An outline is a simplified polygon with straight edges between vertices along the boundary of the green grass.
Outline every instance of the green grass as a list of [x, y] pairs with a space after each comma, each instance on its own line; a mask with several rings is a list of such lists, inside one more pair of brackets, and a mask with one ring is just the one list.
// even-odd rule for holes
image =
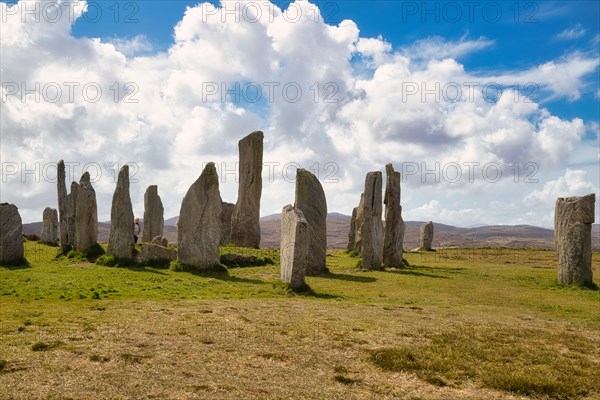
[[[494, 249], [457, 249], [423, 253], [404, 253], [410, 267], [383, 271], [356, 271], [356, 258], [343, 251], [330, 251], [327, 258], [328, 275], [306, 277], [307, 289], [297, 294], [279, 280], [278, 264], [192, 272], [175, 262], [166, 270], [163, 265], [138, 265], [102, 255], [92, 264], [83, 254], [59, 255], [59, 248], [25, 241], [27, 263], [0, 267], [0, 380], [9, 379], [8, 399], [24, 388], [23, 383], [42, 373], [47, 381], [87, 373], [92, 388], [77, 382], [92, 397], [143, 398], [142, 382], [153, 381], [162, 391], [155, 395], [164, 398], [190, 397], [200, 389], [202, 398], [238, 398], [252, 391], [254, 398], [378, 398], [394, 392], [398, 398], [411, 398], [396, 388], [409, 387], [417, 398], [435, 398], [441, 389], [447, 398], [458, 398], [473, 390], [473, 398], [498, 398], [512, 394], [541, 399], [599, 398], [600, 394], [600, 309], [600, 291], [595, 288], [557, 285], [554, 251]], [[241, 249], [226, 245], [221, 251], [277, 261], [277, 250]], [[103, 373], [129, 377], [111, 393], [110, 381], [93, 372], [106, 366]], [[600, 254], [594, 253], [594, 277], [598, 285]], [[298, 392], [278, 392], [291, 378]], [[147, 370], [135, 376], [128, 376], [129, 369], [143, 367]], [[53, 392], [55, 396], [77, 397], [77, 390], [66, 393]], [[207, 381], [200, 382], [190, 371], [201, 371]], [[46, 398], [41, 385], [31, 398]]]

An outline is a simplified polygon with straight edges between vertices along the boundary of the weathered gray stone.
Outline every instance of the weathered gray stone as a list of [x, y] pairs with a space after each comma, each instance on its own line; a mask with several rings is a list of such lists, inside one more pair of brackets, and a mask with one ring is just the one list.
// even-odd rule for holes
[[400, 173], [393, 170], [392, 164], [386, 164], [386, 187], [384, 200], [385, 208], [384, 242], [383, 257], [383, 261], [384, 267], [391, 268], [396, 268], [404, 266], [403, 257], [403, 241], [405, 230], [405, 224], [402, 217], [400, 178]]
[[117, 183], [112, 199], [110, 232], [107, 253], [121, 259], [129, 260], [133, 260], [135, 243], [134, 232], [134, 215], [130, 196], [129, 165], [124, 165], [119, 171]]
[[309, 230], [309, 225], [301, 211], [287, 204], [282, 210], [281, 225], [280, 255], [281, 275], [282, 282], [289, 283], [292, 289], [298, 289], [305, 286], [305, 278], [310, 245]]
[[348, 241], [347, 250], [350, 251], [354, 251], [356, 247], [355, 237], [356, 235], [356, 223], [357, 207], [353, 208], [351, 220], [349, 233], [348, 236]]
[[164, 221], [164, 208], [160, 197], [158, 194], [158, 189], [156, 185], [152, 185], [147, 188], [144, 197], [144, 217], [142, 235], [142, 242], [150, 242], [154, 237], [163, 235]]
[[360, 235], [360, 245], [362, 260], [361, 262], [362, 268], [369, 270], [379, 270], [383, 269], [383, 233], [382, 210], [382, 174], [378, 171], [367, 173], [365, 181], [365, 187], [361, 220]]
[[55, 245], [58, 243], [58, 215], [57, 210], [49, 207], [46, 207], [43, 212], [43, 217], [42, 228], [40, 236], [40, 240], [45, 243]]
[[151, 242], [153, 244], [159, 245], [165, 247], [167, 247], [169, 243], [167, 239], [165, 237], [159, 236], [157, 236], [153, 238]]
[[0, 264], [9, 263], [16, 263], [24, 260], [24, 249], [22, 233], [22, 221], [17, 207], [14, 204], [2, 203], [0, 205]]
[[167, 248], [166, 247], [151, 243], [142, 243], [140, 251], [136, 256], [135, 261], [140, 263], [156, 261], [174, 261], [177, 257], [177, 253], [175, 250]]
[[231, 241], [238, 246], [245, 247], [259, 248], [261, 236], [259, 221], [260, 213], [260, 202], [262, 190], [263, 137], [263, 133], [259, 131], [252, 133], [239, 141], [239, 177], [238, 198], [232, 215], [231, 224]]
[[75, 237], [74, 246], [76, 250], [84, 253], [97, 244], [98, 231], [97, 210], [96, 195], [91, 183], [89, 173], [86, 171], [81, 177], [77, 191], [75, 211]]
[[295, 201], [294, 208], [301, 211], [308, 224], [309, 234], [309, 249], [306, 270], [306, 275], [316, 275], [329, 272], [326, 266], [327, 232], [326, 228], [327, 208], [326, 198], [321, 184], [314, 174], [304, 169], [297, 169], [296, 180]]
[[181, 264], [197, 269], [207, 269], [219, 264], [219, 246], [221, 231], [221, 220], [222, 202], [219, 190], [219, 179], [213, 162], [207, 164], [198, 180], [192, 185], [183, 199], [178, 222], [178, 257]]
[[420, 228], [420, 245], [419, 250], [428, 251], [432, 250], [432, 246], [434, 233], [434, 226], [432, 221], [422, 224]]
[[558, 283], [563, 284], [592, 284], [592, 257], [591, 234], [592, 225], [595, 221], [595, 194], [580, 197], [558, 198], [555, 205], [554, 228], [555, 245], [558, 261]]
[[60, 225], [60, 245], [63, 252], [68, 250], [69, 245], [68, 236], [67, 196], [66, 182], [65, 165], [63, 159], [57, 162], [57, 185], [58, 205], [58, 209]]
[[361, 233], [362, 225], [364, 221], [364, 193], [362, 193], [360, 199], [358, 207], [356, 209], [355, 231], [354, 240], [355, 246], [354, 248], [356, 252], [361, 253], [362, 249], [362, 238]]
[[75, 229], [76, 231], [75, 219], [77, 202], [77, 198], [79, 189], [79, 184], [76, 182], [72, 182], [71, 185], [70, 192], [66, 198], [66, 220], [67, 236], [66, 243], [64, 248], [61, 243], [61, 250], [67, 250], [75, 245]]
[[222, 203], [221, 222], [221, 230], [220, 245], [224, 246], [231, 242], [231, 222], [232, 216], [235, 206], [235, 204], [224, 202]]

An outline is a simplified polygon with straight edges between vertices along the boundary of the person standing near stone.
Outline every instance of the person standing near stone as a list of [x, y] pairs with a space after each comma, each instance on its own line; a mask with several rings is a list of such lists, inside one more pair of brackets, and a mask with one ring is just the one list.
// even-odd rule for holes
[[54, 245], [58, 244], [58, 215], [57, 210], [49, 207], [46, 207], [43, 212], [43, 219], [42, 228], [40, 236], [40, 241], [47, 244]]
[[18, 211], [18, 209], [14, 204], [2, 203], [0, 205], [0, 264], [5, 264], [16, 263], [24, 261], [24, 249], [22, 233], [22, 220]]
[[316, 275], [329, 272], [326, 266], [327, 232], [326, 226], [327, 210], [326, 198], [321, 184], [314, 174], [304, 169], [297, 169], [296, 182], [295, 201], [294, 208], [301, 211], [308, 224], [309, 236], [309, 249], [306, 270], [306, 275]]
[[265, 137], [261, 131], [255, 131], [238, 142], [239, 153], [239, 175], [238, 198], [231, 219], [231, 240], [236, 246], [244, 247], [259, 248], [261, 238], [261, 234], [259, 220], [260, 216], [260, 202], [262, 190], [263, 139]]
[[580, 197], [558, 198], [555, 205], [554, 230], [555, 247], [558, 260], [558, 283], [565, 285], [575, 284], [588, 285], [593, 284], [591, 232], [592, 225], [595, 221], [595, 193]]
[[384, 200], [385, 208], [384, 242], [383, 257], [383, 263], [386, 268], [396, 268], [404, 266], [403, 257], [403, 239], [405, 231], [405, 224], [402, 217], [400, 178], [400, 173], [394, 171], [392, 163], [386, 165], [386, 187]]

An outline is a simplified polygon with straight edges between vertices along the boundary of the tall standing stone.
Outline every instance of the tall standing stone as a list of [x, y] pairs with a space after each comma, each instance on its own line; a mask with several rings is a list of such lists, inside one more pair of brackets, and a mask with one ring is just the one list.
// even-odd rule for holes
[[388, 268], [394, 267], [395, 268], [404, 266], [403, 257], [403, 241], [405, 230], [405, 224], [402, 218], [400, 178], [400, 173], [393, 170], [392, 164], [386, 164], [386, 187], [384, 199], [385, 209], [384, 241], [383, 258], [384, 266]]
[[142, 235], [142, 242], [150, 242], [155, 236], [163, 236], [164, 222], [164, 208], [160, 197], [158, 194], [158, 190], [157, 185], [152, 185], [147, 188], [144, 197], [144, 217]]
[[96, 195], [91, 183], [89, 173], [86, 171], [81, 177], [76, 198], [75, 215], [75, 239], [74, 246], [76, 250], [85, 253], [93, 246], [97, 244], [98, 231], [97, 210]]
[[362, 226], [364, 219], [364, 193], [361, 193], [361, 195], [358, 207], [356, 209], [355, 231], [354, 238], [354, 250], [360, 254], [362, 250], [362, 241], [361, 232]]
[[314, 174], [304, 169], [298, 169], [296, 176], [295, 202], [294, 207], [302, 212], [308, 224], [310, 242], [309, 247], [308, 260], [306, 268], [306, 274], [311, 275], [323, 274], [328, 272], [326, 265], [327, 233], [326, 223], [327, 213], [327, 207], [326, 198], [321, 184]]
[[420, 228], [420, 245], [419, 249], [425, 251], [431, 251], [432, 247], [434, 232], [434, 226], [432, 221], [422, 224]]
[[356, 232], [356, 223], [357, 207], [356, 207], [354, 208], [353, 208], [350, 226], [348, 237], [348, 240], [347, 251], [351, 251], [355, 250], [356, 244], [355, 240]]
[[76, 231], [75, 221], [77, 202], [77, 198], [79, 189], [79, 185], [76, 181], [71, 183], [70, 192], [66, 198], [66, 224], [67, 236], [65, 248], [62, 251], [67, 250], [75, 245], [75, 229]]
[[65, 165], [63, 160], [59, 160], [57, 164], [57, 185], [58, 205], [58, 209], [60, 225], [60, 245], [63, 252], [68, 250], [69, 245], [68, 240], [67, 196], [66, 182]]
[[2, 203], [0, 205], [0, 264], [7, 263], [14, 263], [24, 261], [24, 249], [22, 233], [22, 221], [17, 207], [14, 204]]
[[190, 188], [183, 199], [178, 222], [178, 256], [180, 263], [198, 269], [207, 269], [219, 264], [219, 245], [221, 233], [221, 220], [222, 202], [219, 190], [219, 181], [214, 162], [207, 164], [199, 178]]
[[263, 139], [264, 136], [262, 132], [258, 131], [252, 133], [239, 141], [238, 145], [239, 151], [239, 178], [238, 197], [232, 217], [231, 224], [231, 241], [238, 246], [245, 247], [259, 248], [261, 237], [259, 221], [260, 213], [260, 202], [262, 190]]
[[554, 225], [555, 245], [558, 261], [558, 283], [563, 284], [592, 284], [592, 257], [591, 234], [592, 225], [595, 220], [595, 193], [580, 197], [558, 198], [555, 207]]
[[231, 222], [232, 216], [235, 206], [236, 205], [232, 203], [224, 202], [222, 203], [221, 222], [221, 230], [220, 245], [225, 246], [231, 242]]
[[44, 243], [55, 245], [58, 243], [58, 215], [57, 210], [49, 207], [46, 207], [43, 212], [43, 217], [42, 228], [40, 236], [40, 240]]
[[116, 188], [113, 196], [111, 210], [111, 219], [109, 239], [107, 253], [121, 259], [133, 260], [135, 243], [134, 234], [134, 217], [130, 194], [129, 165], [124, 165], [119, 172]]
[[305, 279], [307, 265], [309, 257], [310, 227], [301, 210], [296, 209], [289, 204], [282, 209], [281, 226], [280, 255], [281, 275], [282, 282], [289, 283], [292, 289], [299, 289], [305, 286]]
[[383, 269], [383, 233], [382, 210], [382, 174], [378, 171], [367, 173], [365, 181], [365, 187], [363, 203], [361, 227], [360, 229], [361, 243], [362, 268], [369, 270], [379, 270]]

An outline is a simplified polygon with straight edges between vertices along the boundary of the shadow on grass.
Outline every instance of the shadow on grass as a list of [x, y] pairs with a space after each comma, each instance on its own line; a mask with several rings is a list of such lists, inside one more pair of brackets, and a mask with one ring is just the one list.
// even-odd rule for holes
[[417, 276], [422, 277], [426, 277], [440, 279], [451, 279], [448, 277], [439, 275], [435, 275], [430, 273], [420, 272], [414, 269], [420, 269], [423, 267], [416, 267], [414, 268], [409, 268], [390, 270], [386, 270], [386, 272], [391, 273], [403, 275]]
[[123, 268], [131, 271], [138, 272], [144, 272], [161, 275], [168, 275], [167, 273], [159, 270], [155, 267], [148, 266], [136, 264], [133, 264], [129, 265], [119, 265], [118, 268]]
[[344, 281], [354, 282], [367, 283], [371, 283], [377, 281], [377, 279], [373, 277], [361, 276], [347, 274], [333, 273], [329, 272], [329, 273], [318, 276], [326, 279], [334, 279]]
[[28, 260], [24, 258], [21, 260], [9, 263], [2, 263], [0, 264], [0, 268], [5, 268], [9, 270], [18, 270], [31, 268], [31, 266]]
[[242, 278], [230, 275], [228, 270], [224, 265], [220, 265], [214, 267], [210, 269], [202, 270], [193, 269], [188, 267], [184, 267], [183, 271], [178, 271], [189, 273], [196, 276], [207, 278], [211, 278], [221, 280], [225, 282], [243, 283], [254, 284], [266, 284], [267, 282], [258, 279], [254, 279]]
[[274, 289], [281, 292], [286, 295], [293, 295], [305, 297], [311, 297], [321, 299], [337, 299], [341, 298], [341, 296], [324, 293], [316, 293], [306, 282], [302, 287], [293, 289], [291, 288], [290, 284], [279, 281], [275, 281], [277, 282], [272, 283]]

